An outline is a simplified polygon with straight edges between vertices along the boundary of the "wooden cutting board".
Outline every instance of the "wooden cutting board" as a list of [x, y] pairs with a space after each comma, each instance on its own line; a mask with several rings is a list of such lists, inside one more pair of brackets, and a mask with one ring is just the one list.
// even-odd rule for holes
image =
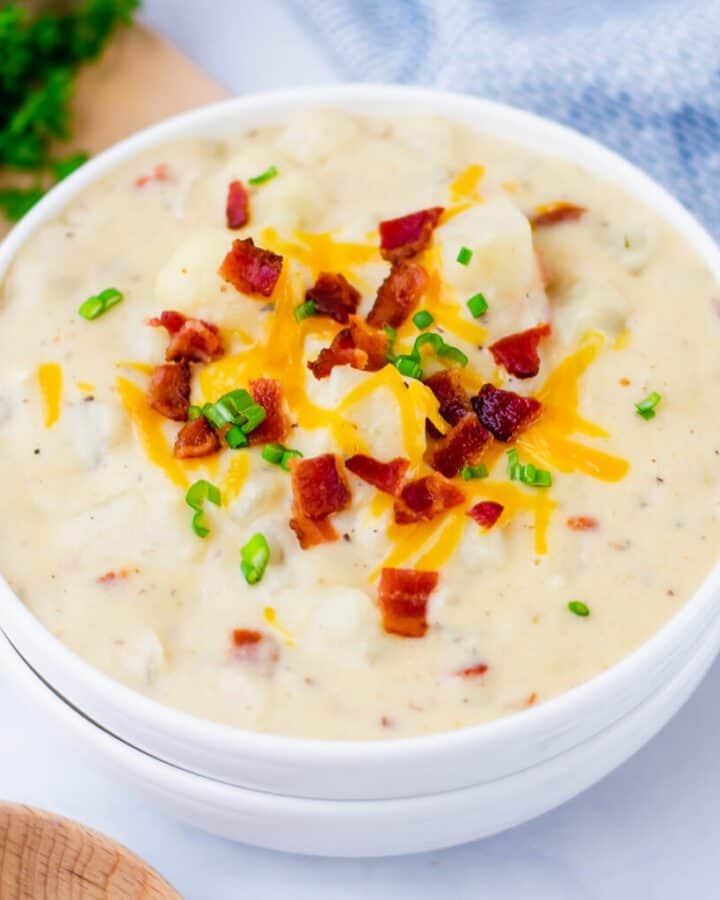
[[[143, 26], [136, 25], [118, 30], [102, 58], [96, 63], [83, 67], [78, 76], [73, 107], [73, 139], [57, 149], [61, 156], [80, 148], [94, 154], [136, 131], [169, 116], [227, 97], [228, 92], [173, 46]], [[0, 238], [9, 230], [9, 226], [0, 215]], [[27, 183], [26, 179], [17, 179], [15, 183]]]

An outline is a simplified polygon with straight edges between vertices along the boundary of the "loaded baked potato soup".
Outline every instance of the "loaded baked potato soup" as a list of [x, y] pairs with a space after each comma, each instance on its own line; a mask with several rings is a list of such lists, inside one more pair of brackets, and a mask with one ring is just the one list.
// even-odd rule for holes
[[521, 711], [576, 686], [617, 662], [662, 626], [701, 584], [720, 546], [720, 368], [717, 282], [684, 241], [638, 201], [576, 166], [438, 119], [375, 120], [321, 111], [224, 141], [183, 139], [139, 155], [84, 192], [28, 242], [5, 277], [0, 304], [0, 464], [4, 501], [0, 569], [18, 596], [59, 639], [98, 668], [152, 698], [202, 717], [265, 732], [329, 738], [388, 738], [460, 728]]

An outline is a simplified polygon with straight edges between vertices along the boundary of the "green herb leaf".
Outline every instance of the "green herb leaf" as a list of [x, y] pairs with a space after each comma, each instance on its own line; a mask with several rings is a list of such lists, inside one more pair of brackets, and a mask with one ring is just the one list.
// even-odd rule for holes
[[636, 412], [642, 417], [647, 420], [654, 418], [656, 414], [655, 410], [662, 398], [658, 392], [653, 391], [643, 400], [635, 404]]
[[89, 156], [85, 151], [80, 151], [66, 157], [52, 161], [50, 165], [52, 171], [55, 177], [58, 182], [66, 178], [83, 165], [88, 160]]
[[41, 187], [35, 186], [24, 189], [16, 188], [8, 188], [0, 190], [0, 209], [8, 220], [12, 222], [16, 222], [20, 219], [41, 199], [45, 192]]

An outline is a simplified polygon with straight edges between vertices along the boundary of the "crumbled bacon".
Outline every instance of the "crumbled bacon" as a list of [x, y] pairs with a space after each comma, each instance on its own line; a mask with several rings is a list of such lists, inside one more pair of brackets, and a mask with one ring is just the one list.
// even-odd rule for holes
[[599, 522], [593, 517], [579, 515], [569, 517], [566, 522], [567, 527], [574, 531], [585, 531], [597, 529]]
[[174, 447], [174, 455], [178, 458], [199, 458], [211, 455], [219, 450], [221, 445], [217, 434], [204, 416], [200, 416], [194, 420], [186, 423], [180, 430], [177, 436]]
[[458, 369], [443, 369], [425, 378], [424, 383], [432, 392], [438, 401], [440, 414], [450, 425], [456, 425], [471, 409], [469, 395], [461, 383], [461, 377]]
[[394, 519], [399, 524], [408, 524], [431, 519], [448, 509], [464, 502], [466, 496], [459, 488], [438, 474], [433, 473], [406, 483], [395, 502], [394, 509]]
[[444, 207], [433, 207], [405, 215], [401, 217], [380, 222], [379, 226], [381, 254], [387, 261], [396, 262], [411, 257], [425, 249], [429, 242], [441, 216], [444, 211]]
[[488, 671], [489, 667], [486, 663], [479, 663], [474, 665], [466, 667], [457, 672], [458, 677], [469, 678], [476, 677], [484, 675]]
[[345, 465], [347, 469], [357, 476], [381, 491], [395, 496], [399, 493], [405, 474], [410, 464], [409, 460], [401, 457], [394, 458], [388, 462], [383, 462], [363, 454], [357, 454], [346, 460]]
[[580, 219], [586, 211], [586, 208], [567, 201], [560, 201], [547, 205], [535, 214], [528, 218], [533, 229], [545, 226], [549, 226], [561, 223]]
[[361, 300], [361, 294], [341, 273], [321, 272], [314, 285], [306, 292], [305, 300], [314, 302], [317, 313], [328, 316], [339, 323], [344, 324], [348, 322], [349, 316], [355, 314]]
[[315, 521], [323, 519], [348, 507], [351, 500], [351, 494], [338, 458], [334, 454], [328, 453], [316, 457], [301, 459], [293, 459], [290, 464], [294, 500], [301, 515]]
[[250, 381], [248, 387], [254, 401], [264, 408], [266, 412], [266, 419], [249, 434], [249, 444], [257, 445], [275, 442], [282, 442], [289, 430], [290, 423], [284, 409], [281, 383], [269, 378], [260, 378]]
[[384, 630], [389, 633], [412, 638], [419, 638], [424, 636], [428, 629], [427, 616], [427, 607], [430, 595], [438, 584], [438, 573], [434, 572], [405, 569], [383, 568], [381, 574], [378, 595]]
[[432, 454], [431, 461], [431, 466], [448, 478], [456, 477], [464, 465], [471, 464], [476, 461], [490, 438], [490, 433], [481, 425], [476, 416], [469, 413], [450, 429], [448, 433], [440, 439]]
[[180, 329], [187, 319], [184, 314], [173, 310], [163, 310], [159, 317], [153, 317], [146, 322], [153, 327], [164, 327], [172, 337]]
[[329, 519], [312, 520], [301, 514], [294, 503], [289, 526], [295, 533], [301, 549], [309, 549], [314, 546], [328, 542], [335, 542], [338, 538], [338, 534]]
[[219, 270], [221, 277], [243, 293], [265, 297], [270, 297], [280, 276], [284, 257], [256, 246], [252, 238], [234, 241]]
[[226, 205], [226, 220], [228, 229], [238, 229], [243, 227], [249, 222], [249, 195], [242, 181], [234, 180], [229, 183]]
[[496, 364], [503, 366], [510, 374], [520, 379], [530, 378], [536, 376], [540, 367], [540, 359], [538, 353], [538, 345], [541, 337], [551, 334], [551, 328], [547, 323], [533, 328], [507, 336], [490, 345], [489, 349], [492, 354]]
[[474, 520], [477, 524], [486, 529], [491, 528], [499, 519], [504, 509], [503, 505], [494, 501], [480, 501], [468, 510], [466, 514]]
[[166, 352], [167, 361], [202, 362], [206, 363], [221, 356], [224, 351], [223, 344], [217, 326], [199, 319], [188, 318], [177, 332], [172, 335]]
[[190, 367], [185, 363], [166, 363], [155, 368], [151, 376], [148, 391], [148, 399], [149, 405], [163, 416], [178, 421], [186, 421], [191, 389]]
[[380, 286], [374, 304], [367, 317], [368, 324], [379, 329], [386, 325], [396, 328], [403, 323], [418, 304], [427, 284], [428, 277], [424, 268], [413, 261], [402, 261], [393, 264], [390, 273]]
[[504, 442], [509, 442], [521, 431], [533, 423], [540, 416], [542, 405], [536, 398], [519, 395], [513, 392], [496, 388], [487, 382], [481, 389], [480, 393], [471, 400], [473, 408], [481, 424], [497, 439]]
[[236, 659], [255, 664], [265, 668], [268, 673], [279, 658], [279, 649], [277, 641], [274, 636], [252, 629], [239, 628], [232, 631], [231, 638], [232, 656]]
[[388, 338], [384, 331], [377, 331], [371, 328], [357, 316], [349, 316], [349, 327], [340, 330], [335, 336], [330, 346], [321, 350], [316, 360], [307, 362], [308, 367], [317, 379], [327, 378], [335, 366], [348, 365], [356, 369], [371, 371], [377, 371], [387, 364]]
[[171, 180], [171, 176], [167, 164], [161, 163], [155, 166], [151, 174], [138, 177], [135, 182], [135, 186], [138, 188], [142, 188], [152, 181], [163, 182]]
[[135, 573], [137, 573], [141, 570], [134, 568], [120, 568], [122, 569], [109, 571], [96, 579], [97, 583], [102, 584], [107, 584], [126, 579]]

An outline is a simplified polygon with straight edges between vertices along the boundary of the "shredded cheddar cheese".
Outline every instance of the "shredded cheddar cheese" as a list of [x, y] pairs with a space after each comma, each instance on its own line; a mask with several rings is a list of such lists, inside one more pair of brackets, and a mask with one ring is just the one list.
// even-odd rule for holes
[[276, 610], [274, 607], [268, 606], [263, 609], [263, 617], [267, 623], [279, 633], [285, 642], [287, 646], [294, 646], [295, 642], [291, 633], [279, 623]]
[[475, 202], [481, 202], [481, 198], [478, 192], [478, 184], [485, 173], [485, 168], [479, 164], [471, 164], [461, 171], [450, 184], [450, 193], [453, 204], [463, 200], [471, 200]]
[[59, 420], [62, 396], [63, 376], [61, 365], [54, 363], [44, 363], [39, 366], [37, 373], [42, 399], [44, 422], [46, 429], [51, 427]]

